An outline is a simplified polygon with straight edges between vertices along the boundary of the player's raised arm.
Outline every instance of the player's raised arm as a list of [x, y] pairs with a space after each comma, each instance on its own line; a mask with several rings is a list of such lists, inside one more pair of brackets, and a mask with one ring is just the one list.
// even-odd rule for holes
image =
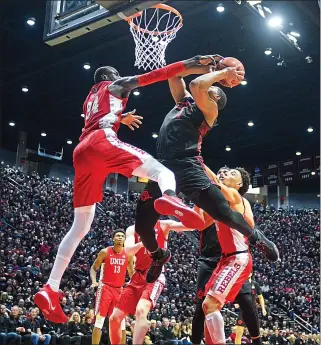
[[126, 233], [126, 238], [124, 246], [125, 251], [128, 256], [134, 256], [143, 246], [143, 242], [135, 243], [135, 231], [134, 226], [131, 226], [127, 228]]
[[160, 225], [166, 238], [168, 237], [170, 231], [180, 232], [187, 231], [192, 231], [196, 229], [194, 229], [185, 227], [181, 222], [178, 222], [173, 220], [167, 219], [169, 220], [160, 220]]
[[[113, 82], [109, 87], [110, 91], [117, 96], [124, 98], [128, 97], [131, 91], [136, 88], [145, 86], [169, 79], [177, 75], [180, 75], [190, 68], [201, 67], [200, 61], [205, 58], [202, 56], [195, 56], [195, 57], [185, 60], [177, 62], [141, 75], [136, 76], [124, 77], [120, 77]], [[214, 62], [214, 58], [207, 56], [208, 64], [212, 61]]]
[[205, 168], [207, 174], [215, 184], [217, 184], [220, 188], [224, 196], [227, 200], [228, 201], [233, 204], [236, 204], [242, 201], [242, 197], [241, 196], [237, 190], [233, 188], [230, 188], [226, 186], [222, 183], [220, 182], [215, 173], [210, 170], [206, 165]]
[[96, 259], [90, 269], [90, 276], [92, 284], [92, 287], [94, 287], [98, 286], [97, 277], [97, 271], [106, 258], [107, 254], [107, 253], [106, 249], [104, 249], [100, 251]]

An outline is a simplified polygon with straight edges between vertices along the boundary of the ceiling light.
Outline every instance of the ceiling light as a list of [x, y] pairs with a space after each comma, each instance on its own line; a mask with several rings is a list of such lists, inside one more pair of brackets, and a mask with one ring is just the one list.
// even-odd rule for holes
[[272, 53], [272, 48], [266, 48], [264, 52], [266, 56], [267, 55], [271, 55]]
[[225, 150], [227, 151], [231, 151], [231, 147], [230, 146], [226, 146]]
[[217, 11], [221, 13], [222, 12], [226, 9], [224, 8], [223, 4], [219, 4], [216, 9]]
[[297, 156], [300, 156], [302, 154], [300, 153], [302, 152], [298, 151], [296, 153]]
[[306, 56], [305, 59], [308, 64], [312, 63], [313, 61], [311, 57], [310, 56]]
[[71, 145], [72, 143], [72, 141], [71, 140], [67, 140], [67, 144]]
[[91, 68], [89, 63], [85, 63], [83, 66], [84, 69], [89, 70]]
[[158, 138], [158, 134], [157, 133], [153, 133], [152, 136], [154, 139]]
[[241, 85], [245, 86], [246, 84], [247, 86], [247, 80], [245, 79], [241, 81]]
[[278, 16], [274, 17], [272, 17], [268, 22], [269, 26], [275, 28], [280, 28], [282, 24], [282, 18]]
[[312, 175], [314, 176], [316, 173], [315, 171], [312, 171], [311, 174]]
[[291, 31], [290, 34], [295, 37], [300, 37], [300, 33], [299, 33], [295, 31]]
[[41, 135], [42, 137], [46, 137], [47, 134], [45, 132], [41, 132]]
[[31, 26], [35, 25], [36, 20], [34, 20], [36, 19], [32, 17], [28, 19], [27, 22], [28, 25]]
[[277, 61], [277, 66], [280, 67], [287, 67], [287, 65], [285, 61], [279, 61], [278, 63]]
[[141, 95], [140, 94], [139, 90], [134, 90], [133, 93], [135, 96]]
[[249, 121], [248, 124], [249, 128], [250, 127], [254, 126], [254, 122], [253, 121]]
[[86, 115], [82, 113], [81, 116], [82, 117], [84, 118], [85, 116]]
[[311, 127], [308, 127], [307, 130], [310, 134], [312, 132], [315, 130]]
[[15, 127], [15, 122], [11, 121], [9, 122], [9, 126], [13, 127], [14, 125]]
[[27, 87], [25, 86], [23, 86], [22, 89], [23, 92], [28, 92], [29, 91]]

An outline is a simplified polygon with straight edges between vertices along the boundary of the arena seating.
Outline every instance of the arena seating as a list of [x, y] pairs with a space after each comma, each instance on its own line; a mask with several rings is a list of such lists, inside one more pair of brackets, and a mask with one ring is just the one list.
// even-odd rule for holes
[[[7, 312], [1, 309], [0, 320], [0, 333], [3, 334], [3, 320], [6, 313], [10, 315], [12, 306], [19, 306], [21, 322], [29, 317], [30, 308], [33, 307], [33, 296], [47, 279], [61, 238], [70, 227], [73, 219], [72, 198], [72, 180], [60, 181], [56, 179], [41, 178], [36, 174], [29, 176], [9, 167], [0, 167], [0, 292], [0, 304], [6, 306]], [[255, 278], [261, 285], [268, 309], [268, 315], [261, 318], [263, 338], [266, 344], [274, 344], [276, 340], [274, 333], [279, 330], [284, 344], [291, 344], [298, 338], [297, 344], [317, 344], [319, 337], [320, 310], [319, 306], [320, 294], [319, 261], [320, 211], [308, 209], [295, 210], [291, 208], [281, 210], [255, 205], [254, 210], [257, 225], [280, 247], [281, 262], [270, 264], [260, 254], [253, 250], [255, 266]], [[118, 195], [110, 191], [105, 191], [104, 201], [97, 206], [96, 216], [91, 232], [81, 243], [63, 279], [61, 288], [65, 294], [62, 300], [64, 311], [74, 319], [74, 313], [80, 313], [82, 336], [71, 334], [69, 325], [54, 325], [44, 321], [41, 315], [38, 316], [43, 334], [52, 334], [51, 342], [91, 344], [93, 293], [90, 288], [89, 271], [91, 265], [100, 249], [111, 244], [111, 233], [118, 228], [125, 228], [134, 223], [135, 205], [138, 196], [135, 192], [128, 195]], [[156, 330], [160, 327], [163, 316], [169, 318], [172, 326], [180, 321], [189, 331], [194, 308], [196, 273], [196, 262], [198, 254], [197, 242], [190, 236], [179, 234], [171, 234], [170, 246], [173, 256], [167, 267], [167, 287], [162, 294], [155, 309], [150, 313], [150, 319], [156, 320]], [[227, 337], [232, 333], [235, 320], [233, 304], [225, 314]], [[310, 332], [294, 323], [294, 314], [312, 325]], [[159, 332], [150, 331], [146, 339], [147, 344], [153, 341], [162, 342]], [[134, 323], [132, 318], [127, 318], [128, 339]], [[32, 340], [26, 337], [22, 339], [26, 344]], [[181, 336], [175, 335], [178, 340]]]

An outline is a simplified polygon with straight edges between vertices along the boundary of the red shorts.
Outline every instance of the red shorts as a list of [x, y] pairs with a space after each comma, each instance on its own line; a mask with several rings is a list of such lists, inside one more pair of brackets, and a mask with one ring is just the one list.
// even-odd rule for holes
[[136, 271], [128, 285], [124, 288], [118, 301], [115, 307], [123, 311], [126, 315], [130, 314], [135, 315], [137, 305], [140, 299], [150, 300], [152, 304], [152, 308], [156, 306], [157, 301], [165, 286], [165, 278], [163, 273], [155, 283], [147, 284], [145, 279], [146, 275]]
[[119, 173], [127, 177], [131, 177], [134, 170], [145, 162], [151, 156], [147, 153], [129, 144], [123, 142], [118, 139], [116, 133], [110, 129], [94, 131], [87, 136], [78, 144], [73, 153], [73, 163], [75, 172], [74, 187], [74, 208], [92, 205], [97, 202], [101, 202], [103, 197], [103, 185], [109, 173]]
[[243, 285], [248, 278], [252, 271], [252, 257], [250, 253], [247, 252], [229, 256], [222, 257], [212, 275], [205, 288], [205, 293], [214, 297], [218, 300], [223, 304], [226, 302], [233, 302], [240, 290]]
[[122, 287], [118, 288], [109, 286], [109, 285], [104, 284], [100, 283], [98, 288], [97, 290], [95, 304], [95, 315], [99, 314], [104, 317], [110, 316], [116, 303], [120, 296], [122, 291]]

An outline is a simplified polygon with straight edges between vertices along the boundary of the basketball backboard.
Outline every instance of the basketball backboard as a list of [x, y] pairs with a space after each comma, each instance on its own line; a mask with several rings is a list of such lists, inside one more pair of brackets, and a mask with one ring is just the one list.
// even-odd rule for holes
[[102, 0], [98, 1], [92, 0], [57, 0], [51, 1], [47, 0], [46, 5], [46, 14], [44, 32], [44, 42], [52, 46], [60, 44], [64, 42], [88, 33], [99, 28], [109, 25], [124, 18], [132, 15], [147, 8], [151, 7], [162, 2], [161, 0], [156, 1], [142, 0]]

